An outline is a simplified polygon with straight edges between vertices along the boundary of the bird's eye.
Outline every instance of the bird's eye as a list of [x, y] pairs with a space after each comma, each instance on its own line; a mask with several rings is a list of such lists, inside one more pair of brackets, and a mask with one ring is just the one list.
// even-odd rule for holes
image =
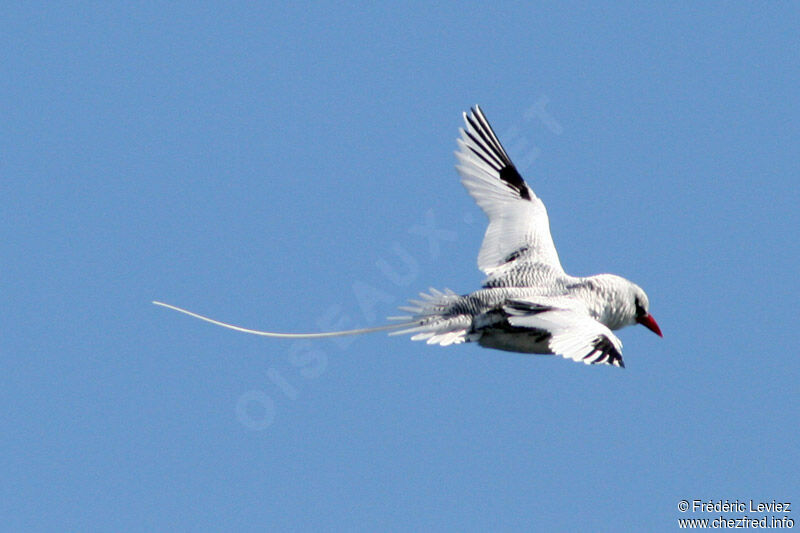
[[635, 308], [637, 317], [643, 316], [647, 314], [638, 297], [636, 297], [635, 300]]

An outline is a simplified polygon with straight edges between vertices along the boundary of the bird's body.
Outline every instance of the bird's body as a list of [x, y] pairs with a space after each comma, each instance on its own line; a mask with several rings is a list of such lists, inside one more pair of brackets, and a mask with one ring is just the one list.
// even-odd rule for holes
[[607, 364], [623, 366], [621, 342], [611, 331], [639, 322], [661, 336], [660, 329], [648, 311], [649, 303], [645, 292], [632, 282], [611, 273], [579, 278], [566, 274], [561, 265], [550, 233], [548, 216], [544, 205], [518, 173], [478, 106], [468, 115], [464, 113], [465, 129], [461, 130], [456, 167], [467, 190], [490, 219], [478, 258], [478, 267], [488, 275], [480, 290], [464, 295], [432, 289], [401, 309], [411, 314], [393, 318], [401, 323], [375, 328], [316, 334], [281, 334], [250, 330], [218, 322], [167, 304], [156, 303], [226, 327], [261, 335], [279, 337], [319, 337], [355, 334], [392, 329], [391, 334], [412, 333], [412, 340], [425, 340], [430, 344], [446, 345], [475, 342], [484, 347], [514, 352], [558, 355], [589, 364]]
[[[484, 347], [514, 352], [540, 354], [555, 354], [551, 343], [554, 335], [567, 336], [574, 348], [557, 354], [592, 363], [608, 363], [622, 366], [621, 343], [610, 331], [631, 324], [619, 293], [619, 287], [625, 286], [625, 279], [606, 274], [581, 278], [551, 272], [546, 268], [534, 268], [528, 276], [522, 274], [527, 268], [514, 268], [506, 275], [489, 277], [481, 290], [464, 295], [458, 295], [448, 290], [442, 292], [432, 289], [401, 309], [414, 314], [394, 319], [406, 321], [410, 318], [414, 325], [391, 333], [392, 335], [410, 333], [413, 340], [425, 340], [430, 344], [450, 345], [466, 342], [477, 342]], [[602, 344], [602, 350], [595, 350], [597, 343]]]

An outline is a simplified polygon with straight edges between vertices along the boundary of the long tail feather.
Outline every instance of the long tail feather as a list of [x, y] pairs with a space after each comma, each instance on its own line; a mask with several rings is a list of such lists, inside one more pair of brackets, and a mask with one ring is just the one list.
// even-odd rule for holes
[[389, 330], [393, 330], [414, 325], [414, 322], [398, 324], [392, 324], [383, 326], [331, 332], [313, 333], [280, 333], [255, 330], [229, 324], [165, 303], [158, 301], [152, 301], [153, 304], [173, 310], [212, 324], [237, 331], [255, 335], [280, 338], [323, 338], [356, 335]]

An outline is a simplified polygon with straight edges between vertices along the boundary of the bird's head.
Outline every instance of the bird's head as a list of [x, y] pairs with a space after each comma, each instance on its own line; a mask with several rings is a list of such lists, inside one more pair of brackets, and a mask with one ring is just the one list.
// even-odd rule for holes
[[630, 283], [631, 287], [628, 297], [632, 304], [634, 313], [633, 317], [635, 322], [644, 326], [661, 337], [663, 337], [662, 333], [656, 321], [649, 312], [649, 301], [645, 292], [636, 284]]
[[596, 310], [596, 314], [599, 321], [612, 329], [618, 329], [625, 326], [636, 324], [641, 324], [658, 335], [663, 337], [660, 329], [655, 320], [649, 312], [649, 299], [642, 288], [628, 280], [619, 276], [611, 274], [601, 274], [591, 277], [588, 286], [592, 289], [592, 293], [602, 296], [598, 299], [589, 296], [589, 301], [596, 301], [601, 304]]

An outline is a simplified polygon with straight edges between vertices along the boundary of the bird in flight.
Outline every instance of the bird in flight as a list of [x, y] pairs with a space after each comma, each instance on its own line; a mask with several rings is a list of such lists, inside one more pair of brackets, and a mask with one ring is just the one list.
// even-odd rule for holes
[[249, 329], [221, 322], [163, 302], [153, 303], [229, 329], [263, 336], [285, 338], [319, 338], [389, 331], [390, 335], [411, 334], [411, 339], [444, 346], [475, 341], [484, 347], [513, 352], [556, 355], [587, 364], [606, 364], [624, 368], [621, 340], [611, 331], [638, 323], [662, 337], [660, 328], [650, 313], [648, 297], [639, 286], [617, 275], [601, 274], [585, 277], [570, 276], [563, 270], [551, 236], [546, 208], [516, 169], [478, 105], [463, 115], [465, 124], [459, 133], [456, 168], [466, 189], [490, 220], [478, 256], [478, 266], [487, 276], [479, 290], [465, 295], [432, 289], [401, 309], [409, 315], [389, 318], [399, 322], [379, 327], [320, 333], [278, 333]]

